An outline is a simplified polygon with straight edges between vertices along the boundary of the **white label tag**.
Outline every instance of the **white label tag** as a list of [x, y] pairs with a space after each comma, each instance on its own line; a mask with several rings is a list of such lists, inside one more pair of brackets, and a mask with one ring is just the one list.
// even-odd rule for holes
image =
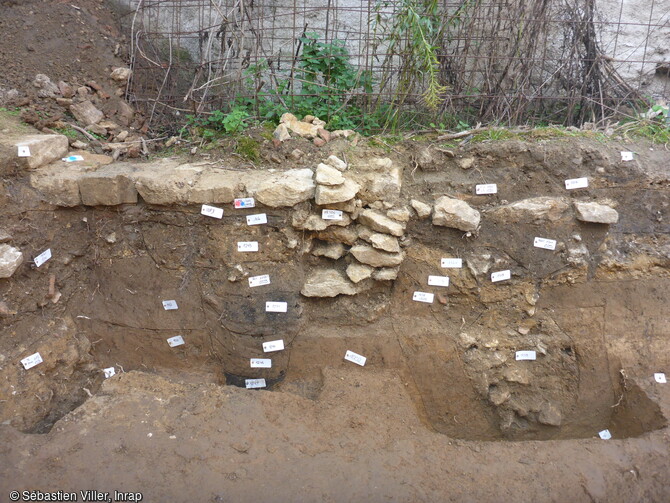
[[476, 194], [478, 195], [489, 194], [493, 194], [497, 193], [497, 184], [479, 184], [481, 185], [476, 185]]
[[177, 306], [176, 300], [165, 300], [161, 302], [165, 310], [177, 310], [178, 308], [178, 304]]
[[266, 285], [270, 284], [270, 276], [268, 275], [260, 275], [262, 276], [257, 276], [248, 278], [249, 284], [250, 287], [254, 287]]
[[417, 291], [413, 293], [413, 301], [428, 303], [433, 303], [434, 299], [434, 294], [425, 292], [421, 292]]
[[352, 362], [361, 366], [364, 366], [366, 362], [367, 358], [363, 356], [348, 350], [347, 350], [345, 354], [344, 359]]
[[254, 225], [267, 224], [267, 215], [264, 213], [261, 214], [249, 215], [246, 217], [247, 223], [247, 225], [251, 226]]
[[270, 359], [256, 359], [252, 358], [251, 360], [250, 358], [250, 367], [253, 368], [271, 368], [271, 364], [272, 360]]
[[322, 219], [325, 220], [342, 220], [343, 218], [343, 211], [337, 210], [322, 209]]
[[18, 157], [30, 157], [31, 155], [30, 150], [28, 146], [18, 146], [18, 154], [17, 152]]
[[536, 351], [532, 350], [526, 350], [524, 351], [517, 351], [515, 356], [516, 360], [536, 360]]
[[48, 249], [35, 257], [34, 262], [36, 266], [36, 267], [40, 267], [42, 265], [52, 257], [52, 253], [50, 249]]
[[603, 430], [598, 433], [600, 438], [604, 440], [608, 440], [612, 438], [611, 434], [608, 429], [604, 429], [606, 430]]
[[167, 343], [168, 343], [170, 347], [174, 347], [186, 344], [182, 336], [178, 335], [167, 339]]
[[283, 313], [287, 312], [287, 302], [266, 302], [266, 312], [276, 312]]
[[444, 268], [462, 268], [463, 261], [459, 258], [442, 258], [441, 261], [441, 267]]
[[21, 362], [23, 365], [25, 370], [27, 370], [43, 362], [43, 360], [39, 352], [37, 352], [21, 360]]
[[111, 378], [112, 377], [116, 374], [115, 369], [115, 367], [111, 367], [103, 369], [105, 379]]
[[259, 250], [259, 246], [258, 242], [238, 242], [237, 244], [238, 252], [256, 252]]
[[234, 207], [237, 209], [247, 208], [251, 208], [255, 207], [255, 202], [254, 198], [237, 198], [239, 199], [234, 199]]
[[622, 151], [621, 154], [621, 160], [624, 161], [632, 161], [634, 157], [634, 153], [632, 152]]
[[284, 341], [282, 340], [277, 340], [273, 341], [270, 341], [263, 343], [263, 351], [266, 352], [272, 352], [277, 351], [284, 350]]
[[441, 286], [448, 287], [449, 285], [449, 277], [447, 276], [433, 276], [429, 275], [428, 278], [428, 285], [435, 286]]
[[549, 250], [555, 250], [557, 242], [556, 240], [546, 239], [548, 238], [535, 237], [534, 240], [534, 247], [536, 247]]
[[655, 381], [658, 383], [667, 383], [666, 377], [665, 373], [655, 373], [654, 376]]
[[584, 178], [571, 179], [565, 180], [565, 187], [568, 191], [569, 190], [588, 187], [588, 178], [584, 177]]
[[509, 270], [503, 270], [505, 271], [500, 271], [492, 273], [491, 276], [491, 280], [492, 282], [496, 282], [510, 279], [511, 277], [511, 271]]
[[221, 208], [216, 207], [203, 204], [201, 210], [201, 214], [207, 216], [219, 219], [223, 218], [224, 210]]
[[264, 378], [260, 378], [262, 379], [246, 379], [245, 381], [245, 385], [247, 389], [262, 388], [266, 387], [266, 382]]
[[62, 161], [67, 162], [71, 162], [84, 161], [84, 158], [80, 155], [72, 155], [61, 159]]

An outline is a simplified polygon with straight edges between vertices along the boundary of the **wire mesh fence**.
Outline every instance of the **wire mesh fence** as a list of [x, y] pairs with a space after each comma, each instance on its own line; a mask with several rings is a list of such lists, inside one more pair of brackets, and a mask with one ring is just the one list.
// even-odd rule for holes
[[360, 127], [371, 130], [393, 127], [418, 127], [432, 122], [449, 128], [460, 121], [495, 122], [501, 124], [542, 123], [576, 124], [601, 121], [621, 111], [640, 110], [670, 94], [670, 5], [656, 0], [506, 0], [320, 0], [123, 0], [128, 8], [125, 18], [132, 34], [131, 59], [134, 72], [128, 90], [129, 99], [144, 108], [154, 128], [175, 126], [177, 116], [205, 114], [220, 110], [228, 112], [240, 106], [259, 118], [274, 119], [284, 111], [317, 115], [336, 127]]

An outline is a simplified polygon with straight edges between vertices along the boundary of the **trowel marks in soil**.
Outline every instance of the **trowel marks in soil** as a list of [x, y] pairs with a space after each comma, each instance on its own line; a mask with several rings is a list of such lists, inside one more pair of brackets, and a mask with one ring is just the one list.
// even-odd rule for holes
[[[13, 245], [32, 258], [48, 248], [53, 257], [36, 268], [27, 261], [0, 288], [8, 313], [0, 319], [3, 327], [0, 419], [26, 432], [42, 432], [97, 391], [111, 366], [120, 374], [136, 369], [180, 380], [248, 386], [249, 380], [264, 380], [265, 389], [298, 394], [318, 402], [323, 388], [323, 369], [330, 367], [368, 373], [390, 372], [400, 376], [425, 427], [452, 437], [471, 439], [557, 439], [590, 437], [607, 428], [616, 440], [665, 426], [661, 410], [635, 382], [669, 366], [667, 296], [669, 283], [667, 174], [657, 165], [665, 160], [640, 154], [634, 162], [620, 162], [619, 147], [571, 141], [542, 144], [509, 143], [477, 145], [445, 161], [440, 171], [412, 170], [406, 154], [388, 159], [366, 148], [350, 154], [342, 186], [357, 196], [339, 202], [338, 186], [327, 186], [327, 196], [338, 202], [319, 207], [313, 200], [320, 190], [304, 164], [282, 174], [232, 173], [205, 163], [111, 164], [98, 175], [78, 162], [43, 168], [32, 174], [32, 189], [21, 179], [11, 179], [2, 204], [15, 209], [4, 222]], [[139, 203], [104, 207], [120, 186], [126, 195], [139, 190]], [[251, 366], [250, 360], [265, 359], [264, 343], [282, 340], [283, 350], [272, 352], [271, 366]], [[19, 360], [38, 351], [44, 362], [26, 371]], [[366, 356], [364, 368], [342, 359], [347, 351]], [[201, 214], [202, 203], [223, 209], [220, 219]], [[254, 196], [254, 207], [235, 209], [232, 200]], [[564, 181], [588, 177], [588, 184], [568, 190]], [[496, 193], [476, 194], [475, 185], [496, 184]], [[61, 295], [56, 302], [48, 294], [49, 274]], [[412, 302], [415, 291], [430, 294], [432, 302]], [[553, 246], [534, 247], [538, 236], [549, 236]], [[342, 219], [323, 218], [324, 209], [342, 212]], [[255, 253], [245, 253], [238, 243], [256, 243]], [[99, 200], [95, 207], [81, 205], [80, 197]], [[492, 281], [492, 274], [508, 271], [503, 281]], [[457, 162], [471, 157], [466, 171]], [[185, 344], [166, 344], [178, 336]], [[536, 356], [516, 359], [517, 352]]]

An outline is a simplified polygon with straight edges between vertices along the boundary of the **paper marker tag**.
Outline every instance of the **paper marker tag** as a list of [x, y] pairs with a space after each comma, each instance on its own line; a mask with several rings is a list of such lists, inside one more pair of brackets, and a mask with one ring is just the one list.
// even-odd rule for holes
[[621, 160], [624, 161], [632, 161], [634, 158], [634, 153], [632, 152], [622, 151], [621, 154]]
[[421, 292], [417, 291], [413, 293], [413, 297], [412, 300], [414, 301], [428, 303], [433, 303], [434, 299], [434, 294], [425, 292]]
[[588, 178], [584, 177], [584, 178], [569, 179], [565, 180], [565, 187], [568, 191], [569, 190], [588, 187]]
[[264, 213], [261, 214], [249, 215], [246, 217], [247, 223], [248, 226], [254, 225], [267, 224], [267, 215]]
[[247, 389], [262, 388], [266, 387], [266, 382], [264, 378], [260, 378], [262, 379], [246, 379], [245, 381], [245, 385]]
[[501, 271], [495, 272], [491, 274], [491, 280], [492, 282], [496, 282], [505, 280], [509, 280], [511, 277], [511, 271], [509, 270], [505, 270]]
[[223, 218], [224, 210], [221, 208], [216, 207], [203, 204], [201, 210], [201, 214], [207, 216], [219, 219]]
[[31, 155], [30, 151], [29, 146], [18, 146], [18, 151], [17, 153], [18, 157], [30, 157]]
[[442, 258], [441, 261], [441, 267], [444, 268], [462, 268], [462, 259], [458, 258]]
[[344, 359], [352, 362], [361, 366], [364, 366], [366, 362], [367, 358], [363, 356], [348, 350], [347, 350], [345, 354]]
[[428, 285], [435, 286], [441, 286], [448, 287], [449, 285], [449, 277], [447, 276], [433, 276], [429, 275], [428, 278]]
[[666, 377], [665, 373], [655, 373], [654, 376], [655, 381], [658, 383], [667, 383]]
[[178, 306], [176, 300], [163, 300], [162, 303], [164, 310], [177, 310]]
[[272, 360], [270, 359], [256, 359], [252, 358], [251, 360], [250, 358], [250, 367], [253, 368], [271, 368], [271, 364]]
[[43, 362], [43, 360], [39, 352], [37, 352], [21, 360], [22, 366], [23, 364], [25, 371]]
[[37, 256], [35, 257], [34, 262], [36, 267], [40, 267], [42, 265], [52, 257], [52, 253], [50, 249], [48, 249], [43, 252]]
[[258, 242], [238, 242], [237, 245], [238, 252], [256, 252], [259, 250], [259, 246]]
[[83, 156], [79, 155], [72, 155], [61, 159], [62, 161], [67, 162], [71, 162], [84, 161], [84, 160]]
[[535, 237], [534, 240], [534, 247], [550, 250], [555, 250], [556, 246], [556, 240], [546, 239], [548, 238]]
[[322, 209], [322, 219], [325, 220], [342, 220], [343, 218], [343, 211], [337, 210]]
[[167, 341], [170, 347], [174, 347], [186, 344], [182, 336], [178, 335], [167, 339]]
[[603, 430], [598, 433], [600, 438], [604, 440], [608, 440], [612, 438], [610, 431], [608, 429], [604, 429], [606, 430]]
[[476, 194], [478, 195], [491, 194], [496, 194], [497, 192], [497, 184], [479, 184], [481, 185], [476, 185]]
[[284, 350], [284, 341], [282, 340], [277, 340], [273, 341], [270, 341], [263, 343], [263, 351], [266, 352], [272, 352], [277, 351]]
[[251, 208], [255, 207], [255, 202], [254, 198], [240, 198], [238, 199], [234, 199], [234, 207], [237, 209], [247, 208]]
[[254, 287], [266, 285], [270, 284], [270, 276], [268, 275], [260, 275], [262, 276], [257, 276], [248, 278], [249, 284], [250, 287]]
[[526, 350], [524, 351], [517, 351], [516, 354], [515, 359], [519, 361], [524, 360], [536, 360], [536, 351], [532, 350]]
[[287, 302], [266, 302], [266, 312], [278, 312], [283, 313], [287, 312]]
[[115, 367], [111, 367], [103, 369], [105, 379], [111, 378], [112, 377], [116, 374], [115, 369]]

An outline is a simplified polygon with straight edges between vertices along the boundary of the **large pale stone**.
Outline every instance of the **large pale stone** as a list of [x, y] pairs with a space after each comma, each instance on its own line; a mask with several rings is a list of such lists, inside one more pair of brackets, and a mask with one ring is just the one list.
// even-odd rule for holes
[[132, 165], [123, 163], [122, 165], [111, 165], [92, 172], [83, 174], [79, 180], [79, 189], [82, 203], [89, 206], [112, 205], [135, 203], [138, 201], [138, 194], [133, 180], [131, 176], [133, 169]]
[[548, 402], [544, 403], [538, 414], [538, 421], [542, 424], [553, 426], [560, 426], [562, 422], [562, 415], [560, 409], [556, 406]]
[[240, 177], [239, 173], [221, 170], [203, 172], [194, 184], [189, 192], [188, 199], [190, 203], [198, 204], [217, 203], [230, 203], [234, 201], [235, 197], [241, 197], [240, 195], [244, 189], [244, 177]]
[[346, 162], [345, 162], [334, 155], [332, 155], [327, 158], [325, 165], [326, 164], [342, 172], [346, 170], [347, 166]]
[[175, 166], [176, 162], [167, 160], [147, 166], [135, 175], [137, 190], [147, 204], [166, 205], [189, 202], [188, 196], [203, 168], [186, 164]]
[[358, 226], [358, 236], [368, 242], [372, 244], [373, 247], [387, 252], [396, 253], [400, 252], [400, 246], [397, 238], [387, 234], [377, 233], [366, 227], [362, 226]]
[[286, 171], [281, 173], [269, 175], [265, 181], [261, 182], [258, 188], [255, 192], [255, 196], [262, 204], [272, 207], [289, 207], [310, 199], [314, 196], [315, 184], [313, 180], [313, 172], [309, 169], [295, 169]]
[[70, 105], [70, 110], [78, 122], [87, 126], [97, 123], [104, 119], [104, 113], [94, 106], [90, 99], [77, 104]]
[[391, 209], [387, 211], [387, 216], [397, 221], [404, 222], [408, 222], [411, 215], [407, 207], [403, 207], [401, 208], [397, 208]]
[[404, 225], [387, 217], [387, 216], [377, 211], [369, 209], [365, 209], [360, 212], [358, 219], [359, 222], [379, 232], [390, 234], [398, 237], [403, 235], [405, 227]]
[[426, 218], [431, 215], [432, 209], [430, 205], [417, 200], [412, 199], [410, 202], [411, 205], [416, 212], [418, 217], [422, 219]]
[[586, 222], [609, 224], [614, 224], [618, 222], [619, 215], [617, 211], [609, 206], [593, 202], [583, 202], [575, 201], [574, 206], [576, 210], [578, 220]]
[[434, 225], [455, 228], [466, 232], [476, 230], [480, 222], [480, 213], [465, 202], [448, 196], [443, 196], [436, 201], [432, 221]]
[[21, 251], [7, 244], [0, 244], [0, 278], [10, 278], [23, 261], [23, 255]]
[[522, 220], [541, 221], [556, 221], [562, 218], [569, 207], [569, 201], [565, 198], [543, 197], [537, 197], [516, 201], [506, 205], [500, 206], [489, 211], [488, 214], [508, 223], [515, 223]]
[[16, 156], [18, 151], [18, 146], [29, 146], [31, 156], [20, 158], [25, 165], [30, 169], [35, 169], [46, 165], [67, 155], [68, 151], [68, 139], [63, 135], [31, 135], [13, 141], [13, 155]]
[[352, 282], [357, 283], [365, 279], [370, 278], [375, 270], [373, 267], [356, 262], [352, 262], [346, 269], [346, 273], [349, 278]]
[[277, 127], [273, 133], [273, 138], [282, 142], [291, 139], [291, 137], [287, 127], [285, 124], [281, 123]]
[[391, 281], [396, 279], [398, 275], [399, 271], [399, 266], [394, 268], [381, 268], [374, 271], [372, 277], [374, 280], [381, 281]]
[[316, 256], [321, 256], [335, 260], [341, 258], [345, 253], [344, 245], [342, 243], [334, 242], [330, 242], [326, 243], [316, 243], [313, 248], [311, 253]]
[[317, 125], [295, 120], [286, 122], [285, 123], [288, 129], [299, 136], [310, 139], [317, 137], [318, 133], [319, 126]]
[[356, 245], [350, 249], [350, 253], [360, 262], [375, 267], [392, 267], [400, 265], [404, 259], [404, 253], [389, 253], [375, 249], [371, 246], [365, 245]]
[[332, 242], [338, 242], [350, 245], [354, 244], [358, 237], [357, 232], [350, 227], [342, 227], [332, 226], [317, 233], [315, 237], [322, 240]]
[[[397, 166], [393, 166], [389, 159], [383, 159], [372, 163], [351, 175], [361, 186], [360, 193], [360, 197], [366, 204], [370, 204], [376, 201], [381, 201], [396, 202], [399, 198], [402, 186], [402, 169]], [[366, 171], [366, 167], [368, 170], [372, 169], [372, 171]]]
[[316, 169], [316, 180], [317, 184], [325, 185], [330, 186], [340, 186], [345, 182], [345, 178], [342, 176], [341, 172], [336, 169], [335, 168], [322, 163], [319, 163]]
[[329, 269], [317, 269], [310, 274], [301, 290], [301, 294], [307, 297], [334, 297], [338, 295], [354, 295], [359, 292], [359, 288], [348, 279], [344, 274], [337, 270]]
[[40, 192], [47, 202], [58, 206], [69, 207], [77, 206], [81, 204], [81, 199], [79, 189], [79, 181], [82, 171], [79, 168], [75, 169], [51, 170], [39, 171], [31, 175], [30, 180], [31, 186]]
[[321, 215], [317, 215], [309, 212], [309, 210], [301, 210], [299, 211], [295, 211], [292, 218], [292, 226], [299, 230], [322, 231], [332, 226], [345, 227], [351, 223], [351, 219], [348, 214], [344, 213], [342, 220], [325, 220], [321, 218]]
[[316, 189], [315, 196], [315, 200], [318, 205], [326, 205], [328, 204], [344, 202], [354, 198], [359, 191], [360, 187], [357, 183], [351, 180], [347, 179], [343, 184], [337, 187], [330, 187], [319, 185]]

